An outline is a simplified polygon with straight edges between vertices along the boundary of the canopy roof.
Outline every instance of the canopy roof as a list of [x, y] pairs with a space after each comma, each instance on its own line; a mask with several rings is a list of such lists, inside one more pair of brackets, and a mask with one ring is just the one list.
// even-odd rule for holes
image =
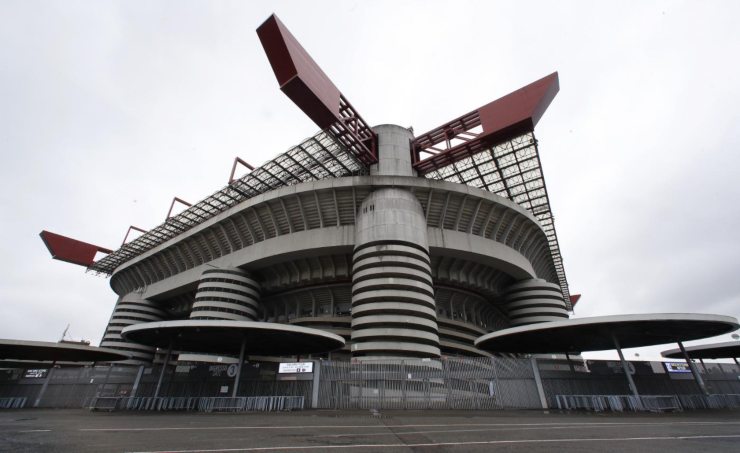
[[246, 339], [246, 350], [247, 354], [272, 355], [287, 355], [317, 353], [332, 351], [344, 347], [345, 341], [342, 337], [321, 330], [291, 325], [261, 322], [217, 320], [180, 320], [145, 323], [129, 326], [123, 329], [122, 335], [125, 339], [147, 345], [168, 348], [171, 344], [173, 349], [190, 352], [233, 354], [239, 354], [242, 340]]
[[10, 359], [20, 361], [46, 361], [53, 362], [57, 361], [74, 362], [110, 362], [130, 359], [129, 355], [116, 350], [89, 346], [80, 344], [16, 340], [6, 340], [0, 340], [0, 360]]
[[670, 313], [640, 314], [593, 317], [541, 323], [500, 330], [480, 337], [475, 342], [476, 347], [491, 352], [526, 353], [565, 353], [614, 349], [614, 335], [622, 348], [631, 348], [706, 338], [734, 331], [740, 327], [736, 318], [718, 315]]
[[[690, 358], [710, 358], [714, 359], [727, 358], [735, 358], [740, 357], [740, 342], [736, 341], [727, 342], [685, 347], [685, 349]], [[683, 355], [680, 349], [672, 349], [661, 352], [661, 355], [666, 358], [683, 358]]]

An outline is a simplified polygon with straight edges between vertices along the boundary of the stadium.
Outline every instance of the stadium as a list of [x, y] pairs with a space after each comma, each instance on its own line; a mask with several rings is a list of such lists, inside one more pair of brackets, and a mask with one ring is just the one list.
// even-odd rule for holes
[[[256, 30], [281, 90], [318, 126], [319, 132], [257, 167], [237, 156], [227, 185], [194, 204], [175, 197], [164, 222], [148, 231], [131, 226], [117, 251], [42, 230], [40, 235], [53, 257], [108, 277], [117, 300], [97, 352], [124, 358], [112, 364], [65, 370], [48, 361], [59, 347], [27, 345], [49, 370], [42, 385], [31, 373], [10, 372], [0, 389], [20, 407], [37, 394], [34, 406], [156, 410], [261, 410], [311, 408], [485, 409], [530, 408], [664, 410], [737, 406], [737, 367], [715, 363], [698, 370], [683, 349], [682, 341], [721, 335], [739, 328], [736, 318], [711, 315], [669, 314], [611, 316], [568, 320], [580, 296], [570, 295], [534, 129], [560, 89], [556, 72], [425, 132], [394, 124], [369, 125], [274, 14]], [[627, 363], [620, 348], [677, 342], [690, 368], [662, 362]], [[572, 360], [574, 354], [613, 348], [619, 352], [620, 362]], [[176, 202], [186, 208], [173, 215]], [[132, 229], [141, 235], [127, 241]], [[71, 397], [69, 383], [78, 388]]]
[[[339, 360], [387, 357], [436, 358], [442, 355], [491, 356], [472, 344], [478, 336], [506, 327], [567, 318], [571, 303], [533, 129], [559, 89], [557, 72], [421, 135], [395, 124], [370, 128], [274, 15], [257, 30], [283, 91], [323, 130], [256, 169], [237, 157], [230, 184], [113, 251], [75, 241], [76, 250], [111, 252], [100, 260], [65, 258], [108, 276], [118, 299], [100, 346], [130, 353], [130, 364], [151, 363], [156, 349], [123, 339], [122, 329], [142, 323], [187, 319], [271, 322], [316, 328], [344, 337], [345, 347], [319, 356]], [[71, 240], [45, 231], [42, 236], [54, 255], [65, 260], [54, 248]], [[233, 178], [239, 162], [250, 170], [245, 176]]]

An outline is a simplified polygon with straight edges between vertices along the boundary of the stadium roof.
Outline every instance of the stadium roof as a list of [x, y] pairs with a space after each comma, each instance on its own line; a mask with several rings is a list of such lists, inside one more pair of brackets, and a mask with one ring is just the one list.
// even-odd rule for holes
[[253, 197], [280, 187], [328, 178], [362, 174], [367, 173], [367, 167], [363, 164], [328, 131], [319, 133], [242, 177], [233, 181], [223, 188], [133, 240], [88, 267], [91, 271], [111, 275], [118, 266], [154, 248], [238, 204]]

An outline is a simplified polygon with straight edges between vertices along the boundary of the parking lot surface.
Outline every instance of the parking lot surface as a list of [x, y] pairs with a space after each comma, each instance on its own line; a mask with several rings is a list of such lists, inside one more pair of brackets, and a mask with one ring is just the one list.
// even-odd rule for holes
[[552, 451], [559, 448], [569, 452], [618, 451], [651, 452], [740, 452], [740, 411], [687, 412], [664, 414], [597, 414], [532, 411], [463, 412], [447, 411], [308, 411], [288, 413], [207, 414], [185, 413], [103, 413], [84, 410], [8, 410], [0, 412], [0, 451], [27, 452], [282, 452], [417, 452]]

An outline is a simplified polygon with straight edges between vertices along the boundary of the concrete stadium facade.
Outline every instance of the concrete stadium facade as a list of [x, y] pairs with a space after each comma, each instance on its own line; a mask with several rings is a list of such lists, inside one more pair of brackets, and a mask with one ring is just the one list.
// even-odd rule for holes
[[[331, 353], [331, 359], [432, 358], [442, 355], [489, 356], [474, 346], [476, 337], [510, 326], [566, 319], [569, 311], [546, 230], [530, 211], [506, 198], [470, 185], [417, 176], [411, 161], [412, 131], [401, 126], [383, 125], [372, 128], [377, 136], [378, 162], [359, 174], [314, 180], [278, 187], [247, 199], [121, 263], [112, 273], [111, 286], [119, 297], [100, 346], [131, 352], [130, 365], [152, 362], [155, 349], [121, 339], [120, 331], [128, 325], [175, 319], [218, 319], [274, 322], [317, 328], [342, 336], [347, 342], [344, 349]], [[524, 136], [533, 147], [534, 135]]]

